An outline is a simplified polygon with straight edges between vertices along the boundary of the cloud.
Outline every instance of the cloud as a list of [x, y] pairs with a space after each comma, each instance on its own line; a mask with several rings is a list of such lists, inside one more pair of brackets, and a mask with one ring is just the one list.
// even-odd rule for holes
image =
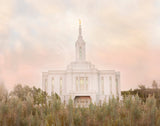
[[9, 88], [11, 88], [17, 83], [21, 83], [39, 86], [41, 86], [41, 72], [50, 69], [66, 68], [64, 67], [74, 60], [74, 45], [77, 38], [78, 30], [78, 20], [80, 17], [82, 21], [83, 35], [87, 45], [87, 59], [97, 66], [98, 68], [113, 69], [118, 69], [121, 73], [121, 78], [122, 90], [132, 88], [136, 88], [138, 84], [143, 83], [150, 82], [150, 80], [157, 79], [160, 72], [158, 65], [160, 61], [159, 56], [160, 52], [158, 46], [157, 46], [160, 39], [158, 36], [158, 27], [160, 27], [158, 16], [159, 5], [155, 4], [157, 0], [134, 0], [128, 1], [124, 0], [108, 1], [110, 0], [95, 1], [85, 0], [87, 1], [75, 0], [66, 1], [64, 0], [16, 0], [14, 2], [7, 0], [0, 3], [0, 16], [2, 20], [0, 22], [0, 74], [2, 79]]

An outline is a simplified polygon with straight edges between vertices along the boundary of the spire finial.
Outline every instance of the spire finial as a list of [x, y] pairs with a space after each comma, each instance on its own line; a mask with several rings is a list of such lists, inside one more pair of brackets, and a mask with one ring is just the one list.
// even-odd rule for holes
[[81, 25], [81, 20], [79, 18], [79, 25]]

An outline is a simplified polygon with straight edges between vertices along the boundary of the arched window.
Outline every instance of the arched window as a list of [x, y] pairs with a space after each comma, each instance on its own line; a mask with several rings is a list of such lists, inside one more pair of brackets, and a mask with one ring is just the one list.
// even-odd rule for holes
[[62, 95], [62, 78], [60, 78], [60, 95]]
[[104, 95], [104, 77], [101, 77], [101, 87], [102, 95]]
[[51, 88], [53, 94], [54, 92], [54, 77], [52, 77], [51, 87], [52, 89]]

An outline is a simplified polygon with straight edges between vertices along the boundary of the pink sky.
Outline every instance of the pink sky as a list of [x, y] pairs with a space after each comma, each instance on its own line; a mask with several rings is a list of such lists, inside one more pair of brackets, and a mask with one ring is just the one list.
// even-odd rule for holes
[[159, 37], [160, 29], [160, 2], [157, 0], [119, 0], [109, 1], [111, 0], [93, 1], [87, 0], [82, 2], [81, 0], [36, 0], [14, 0], [14, 2], [10, 0], [1, 0], [0, 3], [0, 75], [0, 81], [4, 83], [8, 89], [12, 89], [18, 83], [41, 87], [41, 73], [50, 69], [65, 69], [68, 64], [75, 59], [74, 57], [75, 41], [77, 40], [78, 30], [78, 19], [80, 18], [82, 22], [83, 37], [87, 45], [87, 60], [92, 62], [98, 69], [114, 69], [121, 72], [121, 84], [122, 90], [127, 90], [131, 88], [137, 88], [139, 84], [143, 84], [149, 87], [154, 79], [160, 84], [160, 35]]

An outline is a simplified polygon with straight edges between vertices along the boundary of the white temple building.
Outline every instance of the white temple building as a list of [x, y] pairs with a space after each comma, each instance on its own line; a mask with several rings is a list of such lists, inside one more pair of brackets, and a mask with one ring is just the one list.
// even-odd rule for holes
[[87, 61], [86, 60], [86, 44], [82, 36], [81, 23], [79, 23], [79, 34], [78, 39], [75, 44], [75, 50], [76, 56], [75, 61], [70, 63], [67, 67], [66, 70], [50, 70], [47, 72], [43, 72], [42, 75], [42, 89], [46, 91], [47, 93], [51, 95], [51, 93], [57, 93], [60, 97], [62, 102], [67, 103], [70, 98], [73, 100], [76, 105], [85, 106], [87, 106], [90, 102], [98, 104], [108, 100], [110, 96], [111, 97], [113, 96], [116, 97], [120, 97], [121, 93], [120, 86], [120, 72], [116, 72], [115, 70], [100, 70], [96, 69], [94, 65]]

